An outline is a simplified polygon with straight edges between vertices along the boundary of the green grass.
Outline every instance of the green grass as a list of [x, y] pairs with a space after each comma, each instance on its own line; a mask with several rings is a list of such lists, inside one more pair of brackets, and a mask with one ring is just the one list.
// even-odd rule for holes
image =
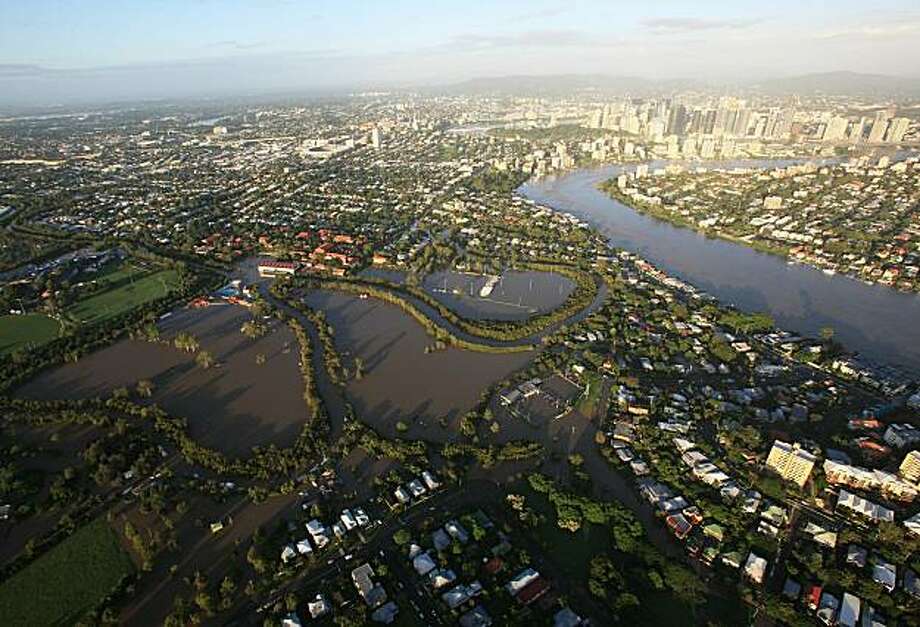
[[139, 277], [148, 272], [148, 270], [128, 262], [111, 262], [96, 273], [81, 273], [76, 280], [81, 281], [92, 281], [104, 283], [112, 283], [132, 277]]
[[111, 592], [123, 577], [133, 572], [134, 568], [129, 556], [122, 550], [112, 529], [101, 518], [86, 525], [0, 586], [0, 614], [4, 625], [27, 626], [41, 626], [71, 624], [96, 605]]
[[120, 315], [144, 304], [164, 296], [178, 285], [178, 273], [174, 270], [170, 269], [156, 272], [114, 289], [100, 293], [78, 302], [68, 309], [67, 313], [82, 324], [93, 324]]
[[32, 344], [39, 345], [49, 341], [58, 336], [60, 325], [56, 320], [42, 314], [34, 314], [0, 316], [0, 355], [10, 353], [19, 348]]
[[597, 412], [600, 399], [603, 389], [603, 379], [597, 375], [588, 375], [586, 389], [579, 398], [577, 402], [577, 409], [585, 416], [589, 418], [594, 417]]

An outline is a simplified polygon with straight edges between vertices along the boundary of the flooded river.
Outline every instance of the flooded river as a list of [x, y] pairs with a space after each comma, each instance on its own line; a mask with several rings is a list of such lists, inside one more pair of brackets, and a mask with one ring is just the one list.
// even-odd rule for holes
[[[920, 295], [904, 293], [841, 276], [829, 276], [818, 270], [799, 265], [789, 265], [783, 258], [758, 252], [742, 245], [705, 236], [640, 214], [597, 189], [598, 184], [617, 175], [622, 169], [619, 165], [585, 169], [528, 183], [518, 190], [528, 198], [588, 221], [600, 229], [614, 246], [637, 253], [666, 272], [687, 281], [721, 300], [748, 311], [768, 312], [782, 328], [817, 337], [822, 327], [833, 327], [836, 337], [849, 349], [878, 362], [907, 366], [920, 372]], [[783, 164], [770, 162], [763, 167]], [[738, 164], [752, 166], [758, 162]]]

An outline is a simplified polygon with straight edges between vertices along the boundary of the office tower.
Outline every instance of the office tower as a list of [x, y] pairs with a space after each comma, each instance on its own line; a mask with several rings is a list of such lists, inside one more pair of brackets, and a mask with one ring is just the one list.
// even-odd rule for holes
[[748, 135], [748, 131], [750, 124], [751, 114], [751, 110], [747, 109], [741, 109], [737, 114], [732, 134], [737, 137], [745, 137]]
[[728, 128], [728, 122], [730, 114], [733, 112], [725, 108], [719, 108], [715, 113], [715, 117], [712, 130], [712, 134], [719, 137], [726, 133], [726, 128]]
[[700, 110], [696, 109], [690, 114], [689, 119], [689, 123], [688, 127], [687, 132], [692, 134], [695, 133], [700, 133], [702, 129], [702, 120], [703, 116]]
[[667, 133], [675, 135], [682, 135], [684, 134], [687, 122], [687, 114], [686, 107], [682, 104], [678, 104], [671, 109], [668, 120]]
[[702, 125], [701, 132], [708, 135], [712, 135], [714, 130], [717, 112], [714, 110], [708, 110], [703, 114], [701, 123]]

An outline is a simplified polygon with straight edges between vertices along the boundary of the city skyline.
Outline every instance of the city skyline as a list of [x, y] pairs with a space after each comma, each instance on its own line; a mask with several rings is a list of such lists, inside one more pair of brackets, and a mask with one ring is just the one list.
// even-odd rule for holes
[[920, 56], [920, 14], [906, 2], [881, 2], [870, 8], [854, 2], [835, 3], [830, 12], [824, 3], [780, 3], [769, 7], [749, 2], [710, 2], [690, 13], [679, 3], [664, 1], [651, 10], [632, 3], [511, 2], [492, 8], [482, 1], [431, 8], [413, 0], [369, 8], [356, 3], [238, 2], [174, 2], [170, 0], [153, 4], [97, 2], [89, 6], [70, 2], [6, 3], [0, 9], [0, 104], [40, 104], [275, 92], [442, 85], [483, 76], [564, 74], [569, 73], [724, 81], [758, 80], [792, 75], [843, 70], [899, 76], [917, 75], [911, 60]]

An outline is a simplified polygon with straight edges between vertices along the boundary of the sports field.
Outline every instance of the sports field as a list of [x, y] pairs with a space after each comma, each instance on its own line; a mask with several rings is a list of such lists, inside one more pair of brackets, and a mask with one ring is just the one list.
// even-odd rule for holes
[[110, 290], [105, 291], [80, 301], [68, 308], [66, 313], [81, 324], [92, 324], [122, 314], [146, 303], [162, 297], [178, 285], [178, 275], [175, 270], [165, 269], [141, 277]]
[[40, 345], [57, 337], [60, 327], [57, 321], [44, 314], [34, 314], [0, 316], [0, 355], [8, 354], [21, 347], [25, 347], [31, 344]]

